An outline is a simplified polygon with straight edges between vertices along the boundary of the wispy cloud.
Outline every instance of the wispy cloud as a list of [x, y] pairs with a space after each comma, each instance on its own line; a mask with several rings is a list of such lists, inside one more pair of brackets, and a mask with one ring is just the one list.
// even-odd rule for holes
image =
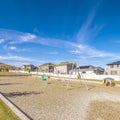
[[72, 54], [76, 54], [80, 56], [84, 56], [84, 60], [86, 58], [103, 58], [107, 57], [116, 59], [120, 59], [120, 55], [119, 54], [111, 53], [105, 51], [101, 51], [91, 47], [87, 45], [79, 44], [80, 45], [76, 45], [75, 49], [68, 52], [71, 52]]
[[48, 37], [44, 38], [40, 36], [37, 36], [33, 34], [29, 33], [25, 33], [13, 30], [4, 29], [0, 29], [0, 39], [3, 39], [8, 42], [7, 45], [12, 44], [17, 44], [26, 42], [37, 43], [43, 45], [54, 47], [62, 48], [66, 47], [70, 47], [68, 46], [74, 43], [72, 43], [61, 39], [49, 38]]
[[0, 29], [0, 38], [3, 42], [4, 39], [4, 41], [8, 41], [10, 44], [14, 44], [18, 43], [31, 41], [36, 38], [36, 36], [30, 33], [25, 33], [13, 30], [4, 29]]
[[93, 8], [91, 12], [89, 14], [87, 19], [78, 32], [76, 38], [79, 43], [82, 43], [86, 41], [87, 43], [87, 41], [92, 39], [96, 37], [103, 27], [103, 25], [98, 26], [96, 25], [92, 27], [92, 23], [95, 17], [97, 10], [99, 7], [102, 1], [102, 0], [98, 1], [97, 2], [97, 3]]
[[20, 41], [25, 42], [30, 41], [36, 38], [36, 36], [32, 34], [28, 33], [23, 34], [25, 35], [20, 36]]
[[4, 39], [0, 39], [0, 44], [4, 43]]
[[[5, 30], [5, 28], [3, 32], [0, 28], [1, 39], [8, 41], [7, 45], [4, 45], [4, 48], [9, 50], [13, 51], [13, 50], [18, 52], [25, 51], [28, 49], [26, 48], [19, 49], [15, 46], [18, 44], [22, 42], [22, 43], [27, 42], [27, 43], [31, 42], [47, 46], [52, 47], [63, 49], [67, 50], [65, 52], [69, 51], [69, 54], [72, 54], [76, 56], [80, 56], [78, 57], [84, 60], [86, 59], [99, 58], [109, 58], [109, 59], [113, 58], [117, 60], [118, 59], [120, 59], [120, 55], [119, 54], [111, 53], [104, 51], [99, 50], [95, 48], [85, 44], [76, 43], [77, 40], [76, 40], [73, 42], [71, 42], [59, 39], [51, 38], [44, 38], [40, 36], [37, 36], [33, 34], [24, 33], [17, 31], [9, 30]], [[10, 55], [6, 56], [0, 56], [0, 60], [13, 60], [20, 61], [22, 63], [39, 63], [37, 64], [43, 63], [48, 61], [42, 60], [44, 61], [36, 60], [32, 60], [34, 59], [19, 56], [15, 56]], [[50, 52], [47, 54], [57, 54], [57, 52]], [[8, 43], [10, 42], [11, 44]], [[36, 57], [35, 59], [37, 59]]]
[[28, 58], [19, 56], [15, 56], [10, 55], [6, 56], [0, 56], [0, 60], [11, 60], [24, 61], [33, 61], [33, 59]]
[[8, 51], [21, 52], [30, 52], [32, 50], [29, 48], [18, 48], [15, 46], [11, 46], [11, 44], [6, 44], [8, 45], [4, 45], [3, 48]]
[[15, 50], [18, 49], [14, 46], [10, 46], [9, 49], [11, 50]]
[[[10, 38], [15, 41], [12, 41], [17, 44], [17, 41], [19, 44], [19, 41], [26, 42], [31, 42], [44, 45], [47, 46], [59, 48], [66, 48], [64, 49], [69, 50], [69, 52], [74, 54], [85, 55], [83, 56], [87, 55], [87, 57], [105, 57], [109, 56], [110, 57], [119, 58], [119, 55], [118, 55], [111, 53], [98, 50], [97, 49], [87, 45], [82, 44], [78, 44], [74, 42], [69, 42], [64, 40], [52, 38], [42, 38], [41, 36], [37, 36], [33, 34], [23, 33], [18, 31], [6, 30], [6, 32], [5, 32], [5, 28], [3, 32], [2, 31], [0, 28], [0, 33], [6, 33], [8, 33], [1, 36], [4, 37], [0, 39], [5, 39], [6, 37], [6, 39]], [[14, 46], [6, 46], [6, 44], [4, 48], [8, 48], [12, 50], [20, 51], [24, 51], [28, 49], [25, 48], [21, 49], [19, 49]], [[56, 52], [52, 53], [49, 54], [56, 54]], [[24, 36], [22, 39], [21, 36]], [[26, 38], [24, 37], [27, 36]], [[11, 58], [10, 56], [9, 58]]]

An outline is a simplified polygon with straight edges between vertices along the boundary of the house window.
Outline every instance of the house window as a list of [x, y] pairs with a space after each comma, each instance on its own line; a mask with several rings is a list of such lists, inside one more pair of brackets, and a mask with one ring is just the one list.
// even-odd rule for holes
[[117, 71], [111, 71], [111, 75], [117, 75]]
[[115, 66], [111, 65], [110, 64], [110, 68], [113, 68]]

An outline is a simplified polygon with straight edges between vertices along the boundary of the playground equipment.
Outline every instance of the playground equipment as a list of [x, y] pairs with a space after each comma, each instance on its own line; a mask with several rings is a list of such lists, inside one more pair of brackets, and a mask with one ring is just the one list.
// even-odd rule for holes
[[[78, 72], [77, 74], [77, 78], [82, 86], [82, 82], [83, 82], [87, 90], [88, 90], [88, 87], [83, 75], [81, 75], [83, 74]], [[70, 82], [70, 78], [69, 80], [66, 88], [68, 90]]]
[[103, 79], [103, 83], [107, 86], [111, 86], [111, 87], [115, 86], [115, 84], [114, 79], [110, 77], [107, 77]]
[[44, 75], [42, 75], [41, 78], [42, 81], [45, 81], [46, 79]]
[[[74, 69], [77, 65], [77, 63], [75, 62], [70, 62], [67, 64], [71, 64], [72, 66], [71, 67], [71, 71], [68, 72], [70, 73], [65, 75], [67, 76], [62, 78], [61, 76], [60, 78], [60, 71], [58, 70], [56, 70], [56, 72], [58, 74], [54, 75], [53, 79], [55, 79], [57, 81], [67, 81], [66, 86], [67, 91], [70, 85], [70, 81], [71, 82]], [[80, 74], [77, 70], [77, 78], [80, 82], [82, 86], [82, 82], [83, 82], [87, 90], [88, 90], [88, 87], [86, 83], [83, 75], [82, 74], [81, 72]], [[42, 74], [41, 79], [42, 81], [46, 80], [47, 84], [50, 83], [52, 83], [52, 81], [50, 81], [51, 77], [51, 72], [49, 69], [49, 73], [45, 75], [47, 75], [46, 79], [44, 75], [46, 74], [43, 72], [43, 76]], [[54, 66], [54, 70], [55, 70], [57, 65], [51, 65], [49, 66]], [[69, 74], [69, 79], [68, 77]]]
[[[83, 82], [87, 90], [88, 90], [88, 87], [86, 82], [85, 81], [83, 74], [77, 71], [77, 78], [82, 86], [82, 82]], [[70, 75], [70, 79], [68, 81], [66, 89], [68, 90], [70, 82], [71, 82], [72, 77], [72, 73], [74, 69], [74, 67], [73, 66], [77, 66], [77, 63], [75, 62], [74, 61], [72, 68]]]

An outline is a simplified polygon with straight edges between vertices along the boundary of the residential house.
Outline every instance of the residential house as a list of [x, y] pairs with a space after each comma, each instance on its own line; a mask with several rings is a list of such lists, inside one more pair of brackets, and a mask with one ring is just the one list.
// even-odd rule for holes
[[120, 75], [120, 61], [118, 61], [116, 62], [108, 63], [106, 69], [105, 73], [109, 75]]
[[22, 70], [26, 71], [30, 70], [28, 71], [35, 71], [36, 69], [37, 68], [33, 65], [31, 64], [29, 65], [23, 65], [21, 68]]
[[94, 72], [95, 74], [99, 75], [103, 75], [105, 71], [105, 69], [101, 67], [95, 67]]
[[92, 65], [87, 65], [85, 66], [79, 66], [77, 69], [78, 72], [86, 73], [87, 74], [94, 73], [98, 75], [104, 74], [104, 69], [101, 67], [96, 67]]
[[43, 64], [38, 67], [38, 71], [43, 72], [52, 72], [50, 73], [54, 72], [54, 64], [50, 63], [47, 63]]
[[69, 74], [72, 70], [76, 68], [76, 63], [74, 62], [63, 62], [59, 64], [54, 66], [54, 73], [67, 74]]

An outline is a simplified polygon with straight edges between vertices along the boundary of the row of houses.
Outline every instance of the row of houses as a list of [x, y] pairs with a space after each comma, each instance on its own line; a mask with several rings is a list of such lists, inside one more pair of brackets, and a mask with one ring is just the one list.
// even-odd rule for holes
[[44, 72], [56, 73], [65, 74], [69, 74], [69, 72], [77, 67], [75, 63], [73, 62], [63, 62], [59, 64], [47, 63], [43, 64], [37, 67], [33, 65], [24, 65], [20, 68], [22, 68], [22, 70], [29, 71], [27, 70], [33, 71], [37, 71], [45, 73]]
[[65, 74], [69, 74], [75, 72], [91, 73], [90, 72], [97, 74], [98, 75], [104, 74], [109, 75], [120, 75], [120, 61], [116, 61], [116, 62], [109, 63], [106, 65], [106, 69], [105, 69], [101, 67], [96, 67], [92, 65], [80, 66], [76, 66], [78, 65], [74, 62], [63, 62], [58, 64], [48, 63], [43, 64], [39, 66], [38, 67], [31, 64], [29, 65], [24, 65], [19, 68], [17, 67], [2, 63], [0, 63], [0, 72], [2, 71], [17, 70], [32, 71], [45, 72], [56, 73]]
[[75, 71], [80, 72], [87, 73], [92, 72], [98, 75], [106, 74], [107, 75], [120, 75], [120, 61], [115, 61], [117, 62], [114, 62], [106, 64], [106, 69], [105, 69], [101, 67], [97, 67], [92, 65], [80, 66], [76, 66], [78, 65], [74, 62], [63, 62], [59, 64], [47, 63], [41, 65], [37, 67], [33, 65], [24, 65], [22, 66], [22, 70], [28, 71], [27, 70], [29, 69], [31, 71], [35, 71], [44, 72], [42, 73], [46, 72], [57, 73], [64, 74], [68, 74], [73, 72], [77, 72]]
[[85, 73], [90, 72], [97, 74], [104, 74], [104, 69], [101, 67], [96, 67], [92, 65], [82, 66], [76, 66], [78, 65], [74, 62], [63, 62], [59, 64], [47, 63], [43, 64], [37, 67], [33, 65], [24, 65], [22, 66], [22, 70], [29, 71], [27, 70], [34, 71], [43, 72], [43, 73], [47, 72], [59, 74], [72, 74], [74, 72], [81, 72]]

